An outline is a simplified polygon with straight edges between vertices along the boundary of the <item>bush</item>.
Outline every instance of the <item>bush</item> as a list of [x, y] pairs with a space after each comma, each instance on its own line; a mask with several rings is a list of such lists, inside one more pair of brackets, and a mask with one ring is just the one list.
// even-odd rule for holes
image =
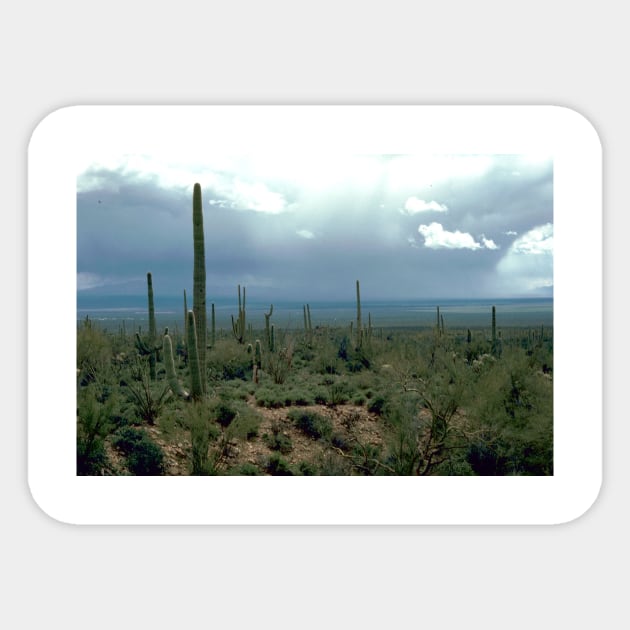
[[294, 409], [288, 413], [288, 418], [293, 421], [296, 427], [306, 435], [314, 439], [326, 439], [330, 438], [333, 429], [331, 421], [327, 418], [315, 412]]
[[278, 451], [283, 454], [287, 454], [293, 449], [293, 445], [291, 439], [281, 431], [281, 426], [275, 421], [271, 426], [272, 435], [266, 434], [263, 436], [263, 440], [269, 449], [274, 451]]
[[145, 431], [129, 427], [124, 427], [114, 436], [113, 445], [122, 452], [126, 460], [127, 467], [134, 475], [141, 476], [152, 476], [163, 475], [165, 471], [164, 462], [164, 456], [161, 448], [149, 438]]
[[268, 459], [265, 468], [267, 473], [273, 476], [292, 476], [293, 474], [287, 461], [278, 454], [274, 452]]
[[232, 407], [225, 403], [219, 403], [214, 410], [215, 419], [221, 426], [225, 428], [229, 426], [236, 417], [237, 413]]
[[379, 395], [370, 400], [367, 408], [369, 412], [373, 413], [377, 415], [382, 415], [387, 401], [384, 397]]

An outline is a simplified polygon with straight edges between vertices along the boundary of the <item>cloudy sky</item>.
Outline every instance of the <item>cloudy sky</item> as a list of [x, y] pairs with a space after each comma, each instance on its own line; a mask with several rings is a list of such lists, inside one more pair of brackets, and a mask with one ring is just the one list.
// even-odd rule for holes
[[198, 181], [202, 187], [206, 252], [208, 298], [235, 296], [236, 284], [246, 285], [249, 297], [265, 300], [354, 299], [355, 280], [361, 280], [362, 296], [369, 299], [552, 296], [553, 284], [553, 161], [539, 156], [507, 155], [274, 155], [210, 157], [196, 162], [145, 155], [126, 155], [88, 164], [77, 179], [77, 288], [81, 294], [144, 294], [148, 270], [153, 274], [154, 290], [165, 296], [192, 290], [192, 187]]

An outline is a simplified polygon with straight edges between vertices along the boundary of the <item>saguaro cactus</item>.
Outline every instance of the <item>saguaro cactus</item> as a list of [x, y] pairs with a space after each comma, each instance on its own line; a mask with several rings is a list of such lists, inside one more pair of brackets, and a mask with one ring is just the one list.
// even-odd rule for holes
[[358, 350], [361, 348], [362, 344], [363, 333], [361, 321], [361, 309], [360, 292], [360, 288], [359, 279], [356, 282], [356, 289], [357, 311], [357, 319], [356, 317], [357, 325], [357, 333], [356, 331], [357, 339], [356, 346]]
[[185, 399], [188, 399], [190, 395], [183, 387], [177, 377], [175, 369], [172, 341], [167, 328], [163, 337], [163, 355], [167, 379], [170, 389], [177, 395]]
[[141, 355], [148, 355], [149, 359], [149, 371], [151, 380], [156, 380], [156, 369], [157, 353], [161, 345], [156, 339], [156, 327], [154, 303], [154, 298], [152, 282], [152, 274], [148, 271], [147, 276], [148, 310], [149, 322], [149, 334], [146, 342], [142, 340], [139, 333], [136, 333], [135, 340], [135, 345]]
[[268, 349], [273, 352], [273, 345], [270, 326], [270, 319], [273, 313], [273, 304], [271, 304], [269, 313], [263, 313], [265, 318], [265, 329], [267, 345]]
[[246, 325], [246, 296], [245, 287], [243, 287], [242, 298], [241, 297], [241, 286], [238, 284], [238, 315], [236, 321], [233, 315], [231, 316], [233, 333], [238, 342], [242, 344], [244, 341], [247, 328]]
[[312, 327], [310, 311], [310, 305], [306, 303], [303, 307], [304, 325], [305, 329], [306, 343], [310, 345], [313, 340]]
[[205, 250], [201, 185], [195, 182], [193, 193], [193, 239], [194, 251], [193, 274], [193, 310], [196, 329], [197, 348], [200, 373], [202, 377], [202, 391], [205, 392], [206, 356], [206, 283]]
[[187, 342], [189, 361], [189, 366], [191, 381], [191, 389], [190, 396], [194, 401], [199, 400], [203, 397], [203, 384], [200, 366], [196, 328], [194, 312], [192, 310], [188, 312], [187, 323]]
[[215, 309], [215, 305], [216, 304], [212, 303], [211, 308], [211, 345], [214, 349], [214, 347], [216, 343], [216, 324]]

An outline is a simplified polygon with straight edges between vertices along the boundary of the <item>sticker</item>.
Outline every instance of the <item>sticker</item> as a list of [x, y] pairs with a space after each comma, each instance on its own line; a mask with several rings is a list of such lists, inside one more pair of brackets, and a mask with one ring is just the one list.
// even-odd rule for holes
[[[51, 112], [34, 130], [28, 150], [28, 480], [34, 501], [54, 520], [76, 524], [557, 524], [578, 518], [596, 502], [602, 478], [602, 149], [593, 125], [572, 109], [550, 106], [76, 106]], [[206, 357], [188, 351], [187, 309], [199, 320], [193, 229], [195, 183], [203, 213], [204, 260], [206, 295]], [[205, 361], [207, 381], [194, 381], [191, 366]], [[109, 427], [94, 429], [106, 415]]]

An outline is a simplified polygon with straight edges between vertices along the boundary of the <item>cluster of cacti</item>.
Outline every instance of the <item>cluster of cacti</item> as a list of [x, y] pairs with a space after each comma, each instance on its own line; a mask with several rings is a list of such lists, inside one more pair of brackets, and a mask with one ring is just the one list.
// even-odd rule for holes
[[246, 325], [246, 292], [244, 286], [241, 300], [241, 286], [238, 284], [238, 315], [236, 321], [233, 315], [231, 316], [232, 326], [232, 330], [235, 337], [240, 344], [244, 343], [247, 328]]

